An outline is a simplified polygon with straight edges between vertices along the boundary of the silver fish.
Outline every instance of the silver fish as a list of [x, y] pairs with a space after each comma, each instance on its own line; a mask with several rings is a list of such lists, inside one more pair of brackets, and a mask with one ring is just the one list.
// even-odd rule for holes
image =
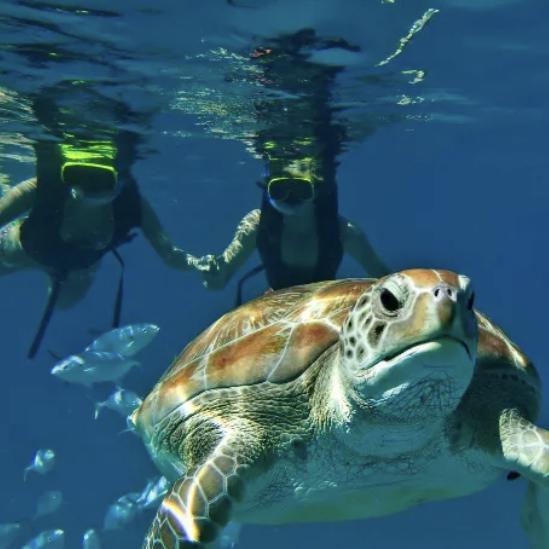
[[126, 375], [131, 369], [140, 363], [136, 361], [117, 353], [86, 351], [78, 355], [72, 355], [55, 365], [50, 373], [63, 381], [90, 386], [95, 383], [106, 382], [116, 382]]
[[52, 490], [44, 493], [38, 498], [36, 506], [36, 511], [34, 517], [35, 519], [43, 516], [48, 515], [53, 513], [59, 509], [63, 502], [63, 496], [61, 491], [57, 490]]
[[124, 389], [118, 386], [117, 388], [106, 400], [95, 404], [95, 411], [94, 418], [97, 419], [102, 408], [105, 407], [118, 413], [124, 417], [128, 416], [142, 403], [142, 399], [135, 393], [129, 390]]
[[99, 536], [97, 532], [93, 529], [89, 529], [83, 534], [82, 549], [101, 549], [101, 544]]
[[25, 468], [24, 473], [24, 479], [25, 481], [29, 472], [34, 472], [38, 474], [44, 475], [51, 471], [55, 464], [55, 452], [51, 449], [39, 449], [36, 453], [31, 464]]
[[134, 520], [139, 511], [136, 501], [140, 495], [139, 493], [132, 493], [121, 496], [117, 501], [110, 505], [105, 516], [103, 526], [104, 530], [112, 530], [122, 528]]
[[12, 543], [17, 538], [19, 534], [22, 526], [18, 523], [6, 523], [4, 524], [0, 524], [0, 549], [8, 549], [13, 546]]
[[150, 343], [159, 332], [159, 327], [153, 324], [143, 323], [139, 324], [133, 324], [111, 330], [102, 335], [92, 342], [85, 350], [88, 351], [110, 352], [122, 354], [123, 356], [130, 357], [135, 355]]
[[170, 487], [170, 483], [163, 475], [148, 482], [136, 502], [140, 510], [143, 510], [157, 507], [157, 506], [167, 493]]
[[63, 549], [65, 542], [65, 535], [63, 530], [59, 529], [49, 530], [44, 531], [27, 543], [20, 549]]

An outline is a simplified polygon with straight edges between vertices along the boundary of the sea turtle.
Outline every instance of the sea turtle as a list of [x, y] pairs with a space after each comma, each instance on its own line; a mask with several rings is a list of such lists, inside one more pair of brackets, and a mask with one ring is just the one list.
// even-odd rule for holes
[[162, 503], [144, 543], [145, 549], [176, 549], [214, 546], [228, 520], [240, 523], [272, 523], [347, 520], [393, 513], [426, 501], [463, 496], [483, 489], [505, 472], [521, 472], [530, 482], [522, 520], [534, 549], [549, 548], [549, 433], [534, 425], [540, 399], [539, 377], [531, 363], [500, 329], [473, 308], [473, 293], [469, 278], [446, 271], [408, 270], [376, 280], [353, 279], [317, 283], [269, 293], [223, 316], [187, 346], [131, 418], [158, 467], [174, 484]]

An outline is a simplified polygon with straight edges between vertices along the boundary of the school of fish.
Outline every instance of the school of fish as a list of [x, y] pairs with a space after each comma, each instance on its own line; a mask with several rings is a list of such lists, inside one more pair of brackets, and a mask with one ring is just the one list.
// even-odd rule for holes
[[[143, 401], [136, 393], [119, 385], [120, 381], [134, 368], [141, 364], [133, 357], [150, 344], [159, 332], [159, 327], [153, 324], [141, 323], [124, 326], [111, 330], [99, 336], [81, 352], [60, 360], [51, 370], [52, 375], [62, 381], [90, 388], [102, 383], [111, 383], [115, 384], [109, 395], [103, 400], [94, 402], [94, 419], [98, 418], [102, 409], [109, 409], [126, 419]], [[66, 541], [65, 531], [60, 528], [45, 529], [36, 534], [35, 523], [41, 524], [44, 520], [51, 520], [64, 503], [62, 491], [51, 489], [40, 494], [36, 499], [34, 512], [29, 514], [29, 518], [22, 521], [0, 524], [0, 549], [65, 549]], [[149, 481], [143, 489], [120, 496], [107, 510], [101, 527], [105, 531], [120, 529], [132, 522], [140, 513], [155, 508], [169, 489], [169, 482], [163, 477], [158, 477]], [[23, 471], [23, 479], [26, 483], [33, 475], [46, 476], [55, 469], [57, 458], [55, 450], [51, 448], [39, 448]], [[99, 549], [103, 547], [98, 529], [90, 528], [83, 533], [81, 539], [81, 549]]]

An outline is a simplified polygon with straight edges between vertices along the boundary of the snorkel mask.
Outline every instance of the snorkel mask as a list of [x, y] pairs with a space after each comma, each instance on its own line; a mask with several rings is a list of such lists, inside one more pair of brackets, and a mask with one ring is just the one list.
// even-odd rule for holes
[[108, 203], [113, 201], [120, 192], [120, 185], [117, 172], [113, 167], [101, 164], [85, 162], [65, 162], [61, 169], [61, 179], [70, 189], [71, 196], [75, 199], [84, 201], [92, 205], [99, 205]]
[[304, 205], [313, 202], [315, 198], [315, 191], [313, 182], [310, 179], [298, 177], [290, 177], [284, 176], [282, 177], [276, 177], [269, 179], [265, 188], [269, 202], [277, 211], [284, 215], [297, 215]]

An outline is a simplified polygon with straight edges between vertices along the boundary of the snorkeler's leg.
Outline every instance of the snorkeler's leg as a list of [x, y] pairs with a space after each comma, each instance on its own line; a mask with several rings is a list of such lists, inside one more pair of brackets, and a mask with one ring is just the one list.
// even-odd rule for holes
[[20, 232], [21, 220], [17, 220], [0, 228], [0, 276], [21, 270], [33, 268], [39, 268], [39, 266], [25, 251], [21, 243], [20, 236]]
[[[92, 284], [97, 270], [97, 265], [95, 265], [88, 269], [71, 272], [61, 285], [57, 306], [61, 309], [67, 309], [72, 307], [81, 300], [85, 296]], [[49, 292], [53, 291], [50, 284]]]

